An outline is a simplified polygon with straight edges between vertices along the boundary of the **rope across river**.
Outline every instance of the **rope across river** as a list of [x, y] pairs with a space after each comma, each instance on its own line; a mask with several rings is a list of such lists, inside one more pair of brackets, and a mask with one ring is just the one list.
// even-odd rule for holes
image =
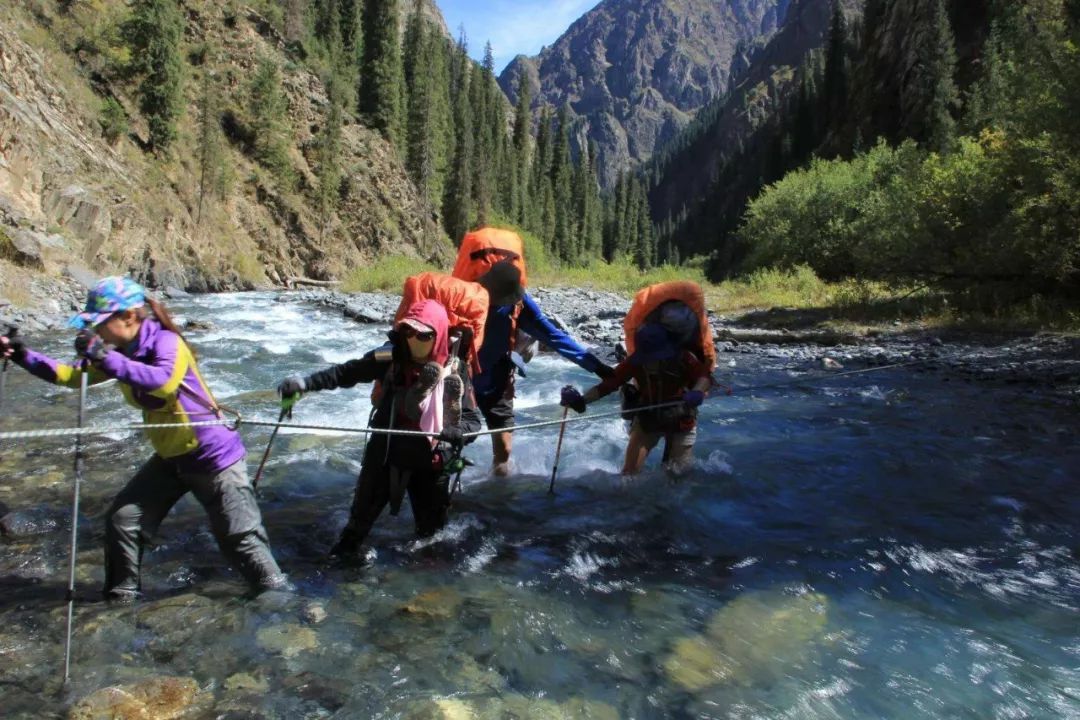
[[[78, 427], [0, 432], [0, 441], [13, 440], [99, 435], [155, 429], [211, 427], [215, 426], [279, 428], [296, 431], [345, 433], [350, 434], [398, 436], [437, 437], [438, 433], [412, 430], [341, 426], [238, 418], [178, 423], [129, 423], [105, 426], [93, 425]], [[841, 372], [835, 372], [814, 377], [795, 378], [787, 381], [749, 386], [741, 388], [717, 384], [726, 393], [710, 395], [708, 399], [733, 395], [736, 389], [743, 393], [750, 393], [761, 390], [801, 385], [844, 377], [955, 359], [959, 356], [940, 358], [927, 358]], [[557, 419], [516, 425], [512, 427], [494, 430], [484, 430], [465, 434], [464, 438], [475, 438], [501, 433], [561, 426], [567, 423], [579, 423], [626, 416], [638, 413], [682, 405], [682, 400], [633, 408], [584, 414]]]

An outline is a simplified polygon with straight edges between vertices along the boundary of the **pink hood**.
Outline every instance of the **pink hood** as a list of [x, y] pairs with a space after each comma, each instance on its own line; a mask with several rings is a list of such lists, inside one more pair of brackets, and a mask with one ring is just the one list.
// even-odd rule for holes
[[438, 301], [428, 299], [417, 302], [410, 306], [401, 320], [416, 320], [434, 329], [436, 336], [435, 343], [433, 347], [431, 359], [441, 365], [445, 365], [449, 356], [449, 341], [448, 337], [449, 325], [448, 317], [445, 308]]

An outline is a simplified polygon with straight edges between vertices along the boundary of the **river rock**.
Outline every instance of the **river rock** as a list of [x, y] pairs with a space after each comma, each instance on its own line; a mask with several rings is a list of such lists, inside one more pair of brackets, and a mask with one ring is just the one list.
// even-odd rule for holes
[[463, 601], [462, 595], [450, 587], [442, 587], [423, 592], [415, 596], [400, 608], [402, 613], [409, 615], [427, 619], [449, 619], [455, 616]]
[[265, 693], [269, 688], [269, 684], [267, 680], [261, 677], [256, 677], [248, 673], [236, 673], [225, 680], [223, 685], [226, 690], [234, 692]]
[[301, 612], [303, 618], [307, 623], [316, 624], [323, 622], [328, 616], [327, 612], [321, 603], [312, 602], [305, 605]]
[[676, 641], [664, 667], [670, 681], [688, 691], [695, 692], [720, 684], [750, 685], [765, 681], [788, 671], [791, 665], [800, 661], [813, 643], [824, 635], [827, 622], [827, 597], [812, 592], [796, 596], [779, 593], [751, 593], [739, 597], [717, 612], [710, 620], [705, 635], [685, 637]]
[[476, 720], [478, 716], [474, 708], [466, 701], [456, 698], [437, 698], [413, 703], [405, 715], [406, 720]]
[[289, 623], [280, 625], [261, 628], [256, 635], [257, 644], [263, 649], [269, 652], [279, 654], [286, 658], [291, 658], [302, 652], [312, 650], [318, 647], [318, 641], [316, 633], [310, 628], [296, 624]]
[[58, 522], [54, 519], [34, 510], [9, 512], [0, 519], [0, 534], [9, 539], [16, 539], [45, 534], [57, 530]]
[[108, 687], [97, 691], [77, 702], [70, 710], [68, 716], [72, 720], [173, 720], [186, 714], [201, 693], [199, 686], [194, 679], [181, 677], [157, 677], [129, 685]]

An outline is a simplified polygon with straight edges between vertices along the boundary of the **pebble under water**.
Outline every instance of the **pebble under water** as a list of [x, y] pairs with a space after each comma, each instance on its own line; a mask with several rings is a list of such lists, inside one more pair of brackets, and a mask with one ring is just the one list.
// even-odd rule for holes
[[[546, 494], [558, 429], [524, 431], [514, 438], [515, 476], [490, 478], [490, 442], [481, 439], [466, 450], [477, 466], [467, 472], [448, 527], [430, 541], [415, 541], [407, 502], [397, 519], [384, 514], [370, 538], [365, 567], [329, 563], [325, 555], [345, 521], [364, 441], [359, 435], [281, 431], [259, 491], [274, 553], [299, 590], [250, 598], [217, 549], [200, 506], [189, 495], [171, 512], [144, 558], [144, 600], [128, 607], [100, 603], [104, 510], [150, 450], [144, 439], [122, 434], [89, 439], [80, 523], [72, 683], [62, 687], [73, 442], [67, 439], [0, 443], [0, 515], [7, 514], [0, 552], [0, 714], [9, 719], [61, 716], [79, 699], [73, 717], [94, 717], [106, 706], [120, 717], [273, 718], [1080, 718], [1080, 512], [1080, 446], [1075, 403], [1031, 387], [995, 387], [908, 368], [818, 381], [823, 371], [762, 355], [721, 355], [719, 379], [736, 383], [735, 393], [703, 405], [694, 469], [677, 483], [664, 475], [655, 452], [645, 475], [629, 480], [619, 478], [626, 427], [617, 418], [569, 426], [555, 497]], [[282, 377], [353, 358], [380, 343], [384, 331], [268, 293], [200, 296], [173, 303], [181, 317], [212, 323], [212, 329], [189, 333], [217, 399], [256, 419], [276, 419], [274, 387]], [[78, 395], [10, 369], [1, 430], [73, 425]], [[590, 375], [555, 357], [543, 355], [519, 384], [519, 422], [557, 419], [559, 387], [591, 385]], [[306, 396], [296, 409], [296, 422], [363, 427], [370, 411], [368, 386]], [[114, 386], [91, 389], [88, 423], [136, 421]], [[243, 429], [253, 474], [270, 432]], [[32, 338], [41, 349], [69, 358], [71, 337]], [[738, 388], [800, 377], [807, 383], [752, 393]]]

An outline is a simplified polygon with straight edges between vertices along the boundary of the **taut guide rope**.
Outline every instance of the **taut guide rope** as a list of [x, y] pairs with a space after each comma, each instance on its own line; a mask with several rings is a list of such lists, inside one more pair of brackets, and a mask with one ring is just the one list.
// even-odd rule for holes
[[[437, 433], [410, 430], [348, 427], [312, 424], [277, 422], [269, 420], [251, 420], [238, 417], [233, 420], [198, 421], [183, 423], [132, 423], [108, 426], [90, 426], [66, 428], [0, 432], [0, 441], [25, 439], [98, 435], [152, 429], [189, 428], [220, 426], [232, 426], [235, 430], [243, 426], [277, 428], [318, 432], [334, 432], [370, 435], [437, 437]], [[682, 405], [682, 400], [629, 409], [577, 415], [561, 419], [516, 425], [510, 428], [465, 433], [464, 438], [476, 438], [493, 434], [558, 426], [565, 423], [586, 422]], [[735, 389], [746, 392], [799, 385], [837, 378], [906, 367], [933, 362], [946, 362], [960, 356], [938, 358], [927, 358], [805, 378], [798, 378], [787, 381], [737, 388], [730, 387], [717, 383], [718, 387], [726, 389], [726, 396], [732, 395]], [[723, 395], [710, 395], [708, 399]]]

